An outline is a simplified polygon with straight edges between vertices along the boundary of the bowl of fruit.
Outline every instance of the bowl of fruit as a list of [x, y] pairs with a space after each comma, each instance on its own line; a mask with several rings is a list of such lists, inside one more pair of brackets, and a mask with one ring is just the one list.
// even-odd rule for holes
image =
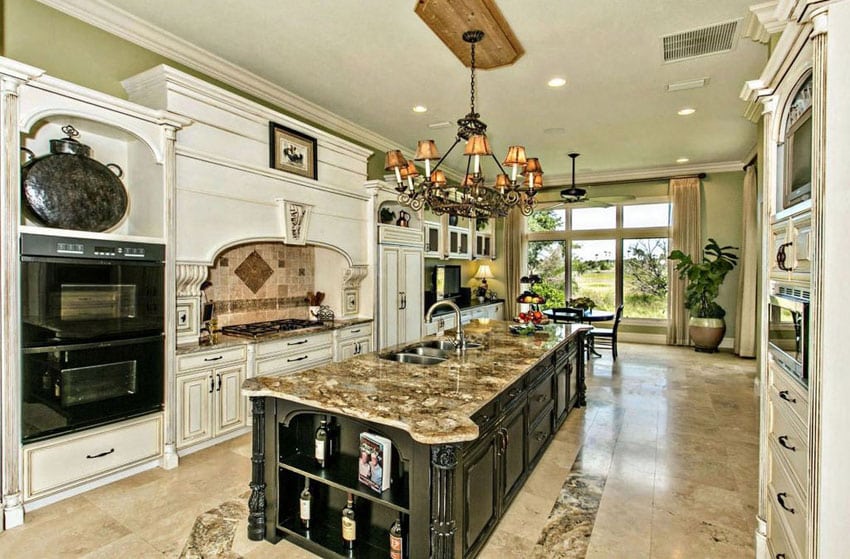
[[537, 305], [545, 303], [545, 298], [534, 292], [526, 290], [518, 296], [516, 300], [518, 303], [527, 304]]

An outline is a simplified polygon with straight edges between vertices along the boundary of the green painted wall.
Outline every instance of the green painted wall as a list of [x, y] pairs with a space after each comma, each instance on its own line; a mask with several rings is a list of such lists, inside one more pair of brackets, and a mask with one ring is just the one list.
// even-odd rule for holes
[[367, 172], [369, 180], [383, 178], [383, 152], [341, 135], [337, 132], [219, 81], [125, 40], [32, 0], [2, 0], [2, 14], [0, 20], [2, 26], [1, 53], [5, 56], [43, 69], [52, 76], [121, 98], [128, 98], [120, 81], [161, 64], [166, 64], [265, 106], [378, 152], [369, 159]]

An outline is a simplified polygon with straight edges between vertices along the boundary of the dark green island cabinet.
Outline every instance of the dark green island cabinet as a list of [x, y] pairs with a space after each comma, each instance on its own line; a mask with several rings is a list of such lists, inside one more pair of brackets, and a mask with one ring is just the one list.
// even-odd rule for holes
[[[586, 326], [553, 325], [532, 336], [511, 336], [505, 322], [493, 321], [480, 326], [473, 322], [465, 330], [484, 346], [435, 366], [400, 364], [372, 354], [284, 377], [258, 377], [246, 380], [242, 390], [251, 397], [253, 418], [253, 467], [249, 505], [249, 539], [275, 542], [286, 539], [323, 557], [389, 558], [390, 550], [389, 528], [399, 518], [405, 542], [402, 557], [409, 559], [476, 557], [572, 408], [584, 405], [583, 346]], [[380, 494], [358, 480], [360, 433], [379, 434], [392, 442], [391, 486]], [[353, 494], [357, 536], [353, 552], [343, 548], [341, 517], [349, 494]], [[329, 426], [332, 455], [322, 468], [314, 458], [314, 435], [322, 420]], [[310, 530], [304, 528], [299, 516], [299, 496], [307, 483], [312, 496]]]

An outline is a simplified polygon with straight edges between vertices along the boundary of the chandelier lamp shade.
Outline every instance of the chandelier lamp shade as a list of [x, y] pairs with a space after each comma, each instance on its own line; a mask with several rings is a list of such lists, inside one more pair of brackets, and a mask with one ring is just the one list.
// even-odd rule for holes
[[[532, 213], [535, 202], [535, 195], [543, 186], [543, 171], [538, 159], [527, 157], [525, 147], [518, 145], [510, 146], [502, 163], [494, 154], [486, 133], [487, 127], [475, 109], [475, 45], [485, 37], [483, 31], [466, 31], [462, 39], [471, 46], [470, 112], [457, 121], [458, 127], [455, 141], [446, 153], [441, 156], [434, 140], [419, 140], [414, 160], [406, 160], [399, 149], [386, 152], [385, 171], [394, 172], [399, 203], [416, 211], [426, 207], [438, 215], [445, 214], [476, 218], [503, 217], [516, 207], [526, 216]], [[466, 169], [462, 180], [456, 185], [448, 184], [445, 173], [440, 168], [446, 158], [460, 142], [464, 142], [463, 154], [466, 159]], [[496, 173], [488, 179], [484, 174], [483, 164], [490, 160], [495, 161]], [[420, 174], [414, 161], [424, 168], [424, 174]]]

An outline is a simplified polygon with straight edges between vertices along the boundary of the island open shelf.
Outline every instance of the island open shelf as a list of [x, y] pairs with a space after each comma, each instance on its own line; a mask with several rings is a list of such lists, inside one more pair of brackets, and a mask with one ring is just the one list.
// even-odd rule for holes
[[[399, 518], [404, 531], [404, 559], [445, 558], [476, 557], [572, 408], [584, 404], [583, 347], [586, 326], [553, 324], [532, 336], [511, 336], [506, 322], [492, 321], [485, 325], [474, 322], [465, 329], [483, 348], [450, 358], [446, 363], [430, 367], [392, 362], [372, 354], [284, 377], [256, 377], [245, 382], [242, 391], [251, 397], [254, 422], [252, 492], [249, 502], [249, 538], [276, 542], [284, 538], [323, 557], [389, 557], [389, 528]], [[380, 494], [358, 479], [360, 433], [372, 433], [389, 439], [392, 443], [391, 486]], [[343, 549], [341, 515], [348, 494], [353, 494], [358, 543], [352, 552]], [[322, 468], [313, 456], [314, 433], [323, 419], [330, 427], [333, 455]], [[312, 493], [310, 530], [303, 527], [299, 515], [299, 495], [307, 482]]]

